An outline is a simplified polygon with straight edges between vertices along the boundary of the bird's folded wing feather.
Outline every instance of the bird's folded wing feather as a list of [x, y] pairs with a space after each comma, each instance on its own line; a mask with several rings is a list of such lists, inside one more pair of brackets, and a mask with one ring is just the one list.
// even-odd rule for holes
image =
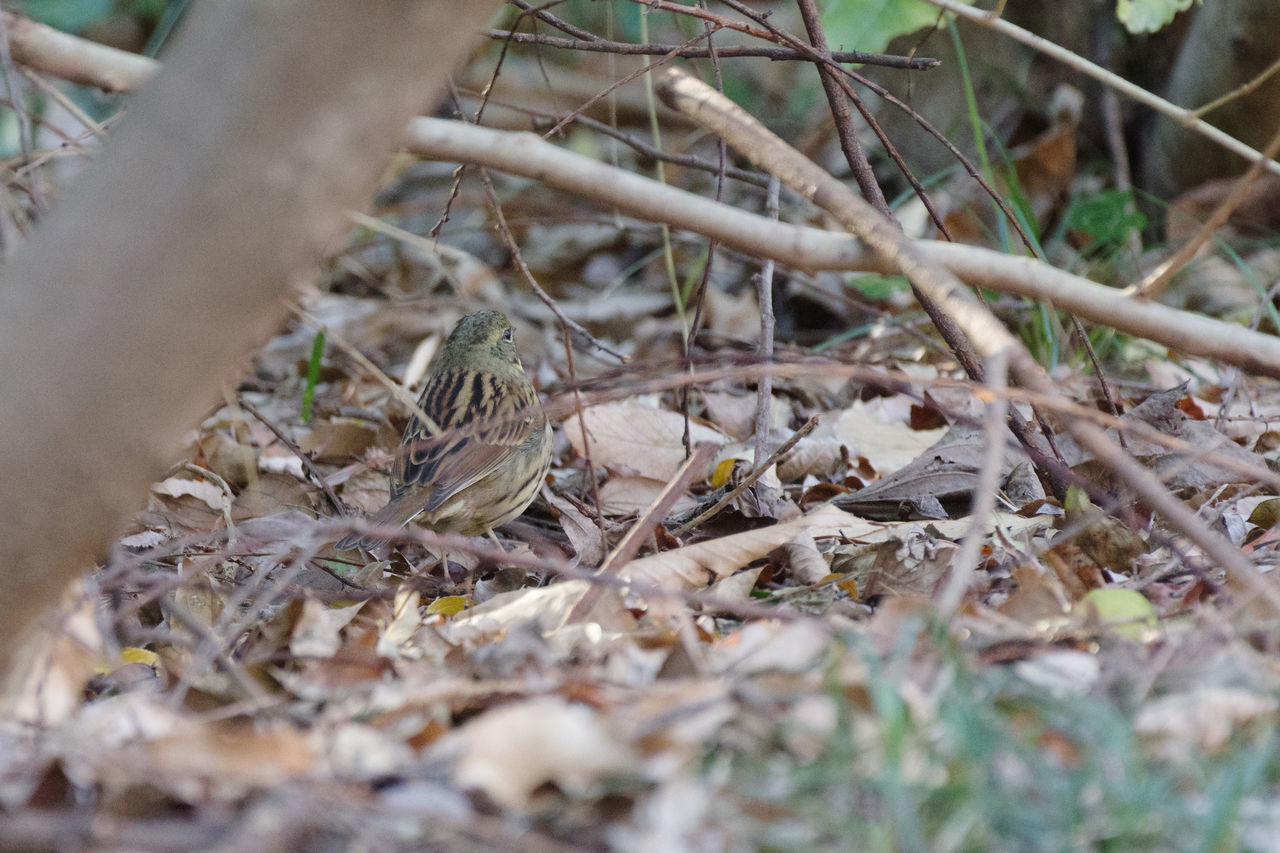
[[416, 486], [428, 486], [432, 489], [423, 511], [431, 511], [462, 490], [492, 472], [511, 450], [526, 440], [535, 428], [542, 429], [545, 422], [535, 391], [527, 381], [510, 382], [492, 374], [458, 370], [439, 372], [430, 378], [420, 400], [420, 407], [441, 427], [442, 433], [434, 436], [415, 414], [406, 432], [401, 454], [397, 458], [392, 501]]

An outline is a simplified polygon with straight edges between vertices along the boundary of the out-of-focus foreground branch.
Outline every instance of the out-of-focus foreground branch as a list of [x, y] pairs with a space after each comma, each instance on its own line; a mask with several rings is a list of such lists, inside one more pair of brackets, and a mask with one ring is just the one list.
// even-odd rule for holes
[[0, 273], [0, 588], [0, 654], [9, 660], [19, 629], [97, 556], [176, 453], [183, 434], [243, 367], [244, 356], [279, 323], [285, 283], [306, 276], [343, 228], [345, 210], [364, 205], [409, 119], [426, 104], [482, 27], [497, 2], [469, 0], [274, 0], [270, 3], [226, 0], [194, 5], [160, 72], [143, 87], [104, 153]]

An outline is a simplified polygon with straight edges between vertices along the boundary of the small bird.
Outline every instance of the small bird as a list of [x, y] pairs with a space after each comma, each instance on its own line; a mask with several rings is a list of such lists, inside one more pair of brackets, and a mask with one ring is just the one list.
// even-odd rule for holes
[[[470, 536], [481, 535], [519, 516], [534, 499], [551, 462], [551, 427], [515, 348], [513, 331], [507, 317], [495, 310], [481, 310], [462, 317], [430, 364], [418, 407], [434, 422], [428, 426], [416, 412], [407, 427], [390, 476], [390, 502], [369, 519], [372, 524], [400, 528], [416, 517], [436, 532], [455, 532]], [[336, 544], [336, 549], [373, 548], [387, 539], [351, 533]]]

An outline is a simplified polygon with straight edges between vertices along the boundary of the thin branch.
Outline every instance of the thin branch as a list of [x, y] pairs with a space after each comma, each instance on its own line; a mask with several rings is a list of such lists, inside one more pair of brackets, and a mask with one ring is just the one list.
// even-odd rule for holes
[[1270, 65], [1255, 77], [1231, 91], [1192, 111], [1191, 114], [1199, 118], [1235, 99], [1243, 96], [1255, 90], [1268, 79], [1280, 70], [1280, 58]]
[[[850, 105], [845, 93], [839, 85], [837, 73], [831, 69], [823, 62], [815, 63], [826, 96], [842, 151], [864, 198], [886, 217], [891, 218], [892, 214], [854, 130]], [[800, 11], [811, 45], [826, 60], [832, 59], [815, 0], [797, 0]]]
[[514, 6], [576, 39], [587, 42], [604, 41], [601, 37], [587, 30], [569, 23], [553, 15], [543, 7], [535, 7], [524, 0], [508, 0], [510, 5]]
[[[717, 174], [721, 167], [717, 164], [708, 162], [694, 155], [668, 152], [657, 148], [633, 136], [607, 124], [583, 115], [576, 115], [573, 122], [619, 141], [644, 157], [669, 163], [691, 169]], [[724, 164], [723, 169], [724, 176], [762, 188], [768, 188], [770, 181], [769, 177], [759, 173]], [[547, 115], [537, 111], [502, 102], [503, 107], [532, 115]], [[553, 117], [551, 121], [558, 121], [559, 117]]]
[[[639, 517], [612, 551], [608, 554], [595, 574], [597, 578], [616, 577], [620, 569], [627, 565], [651, 532], [653, 525], [661, 521], [675, 502], [685, 491], [694, 478], [702, 472], [714, 453], [715, 446], [707, 441], [699, 444], [678, 470], [672, 479]], [[589, 615], [607, 587], [594, 584], [574, 607], [567, 621], [581, 621]]]
[[[774, 353], [775, 318], [773, 304], [773, 280], [775, 272], [775, 261], [770, 258], [765, 260], [756, 276], [758, 305], [760, 314], [760, 337], [758, 345], [758, 352], [761, 362], [766, 363], [772, 361]], [[753, 462], [758, 465], [766, 453], [769, 440], [769, 418], [772, 400], [772, 376], [764, 375], [758, 380], [754, 424], [754, 451]], [[779, 194], [780, 184], [776, 177], [771, 177], [766, 201], [765, 216], [774, 221], [779, 218]]]
[[999, 352], [988, 359], [986, 373], [988, 394], [987, 410], [982, 419], [986, 446], [986, 450], [971, 502], [969, 528], [951, 565], [947, 582], [937, 599], [937, 609], [941, 618], [948, 619], [956, 612], [970, 587], [976, 571], [982, 545], [986, 538], [986, 531], [992, 516], [1006, 449], [1003, 429], [1007, 417], [1008, 399], [1005, 393], [1008, 370], [1007, 353]]
[[534, 293], [556, 317], [564, 328], [572, 330], [584, 342], [624, 363], [628, 360], [628, 356], [613, 349], [593, 336], [580, 324], [565, 315], [553, 298], [542, 288], [523, 259], [519, 246], [506, 222], [498, 195], [487, 173], [481, 169], [480, 178], [491, 210], [497, 222], [498, 232], [511, 255], [513, 264]]
[[[672, 53], [676, 56], [689, 59], [710, 58], [709, 48], [687, 47], [657, 44], [636, 44], [599, 39], [591, 40], [565, 38], [505, 30], [489, 29], [484, 34], [492, 40], [509, 40], [515, 43], [540, 45], [563, 49], [624, 55], [662, 55]], [[940, 66], [941, 62], [935, 58], [915, 57], [847, 51], [831, 52], [832, 59], [841, 63], [862, 64], [909, 70], [927, 70]], [[773, 61], [792, 61], [807, 60], [804, 55], [792, 49], [751, 46], [727, 46], [716, 50], [717, 55], [723, 58], [764, 58]]]

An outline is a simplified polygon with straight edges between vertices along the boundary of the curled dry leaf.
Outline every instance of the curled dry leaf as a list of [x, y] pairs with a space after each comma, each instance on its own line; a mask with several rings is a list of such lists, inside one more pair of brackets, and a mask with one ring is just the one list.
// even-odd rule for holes
[[[684, 418], [677, 413], [629, 402], [599, 405], [584, 411], [585, 425], [594, 463], [618, 471], [631, 470], [647, 478], [667, 482], [683, 464], [685, 458], [683, 440]], [[696, 420], [690, 420], [690, 438], [693, 445], [708, 441], [719, 447], [727, 438], [717, 430]], [[565, 420], [563, 428], [566, 436], [580, 457], [585, 455], [582, 426], [576, 413]]]
[[639, 772], [639, 763], [630, 746], [612, 732], [598, 714], [582, 704], [574, 704], [554, 695], [517, 702], [485, 713], [442, 740], [433, 754], [453, 758], [456, 783], [464, 789], [482, 791], [499, 806], [514, 811], [526, 811], [537, 788], [552, 782], [568, 793], [584, 795], [603, 777]]
[[182, 725], [167, 735], [148, 744], [147, 759], [136, 764], [132, 761], [111, 762], [123, 766], [147, 767], [146, 776], [132, 781], [158, 784], [193, 803], [207, 797], [239, 797], [254, 789], [272, 787], [312, 771], [314, 761], [306, 734], [294, 728], [278, 724], [269, 728], [257, 728], [246, 724], [200, 725], [192, 723]]
[[584, 580], [572, 580], [540, 588], [522, 589], [500, 594], [458, 615], [440, 629], [445, 639], [466, 647], [477, 647], [494, 641], [506, 634], [529, 626], [538, 634], [544, 636], [552, 634], [564, 626], [574, 607], [588, 591], [589, 583]]
[[[738, 440], [743, 440], [754, 434], [754, 421], [757, 402], [754, 394], [733, 394], [721, 391], [705, 391], [702, 396], [709, 416], [714, 423]], [[785, 431], [791, 416], [791, 410], [786, 401], [776, 397], [770, 397], [769, 426], [771, 431]]]
[[[1264, 458], [1238, 445], [1216, 428], [1212, 422], [1190, 418], [1178, 405], [1185, 394], [1185, 388], [1181, 386], [1155, 393], [1121, 418], [1127, 423], [1137, 422], [1153, 428], [1164, 435], [1186, 442], [1194, 452], [1171, 450], [1160, 444], [1131, 433], [1126, 435], [1127, 451], [1160, 477], [1170, 490], [1205, 489], [1228, 483], [1244, 482], [1249, 479], [1247, 471], [1264, 469], [1266, 465]], [[1065, 459], [1075, 472], [1106, 486], [1112, 485], [1110, 470], [1076, 446], [1069, 436], [1062, 436], [1058, 443]], [[1230, 468], [1196, 455], [1211, 451], [1219, 458], [1235, 463]]]
[[579, 560], [579, 564], [585, 567], [598, 567], [603, 560], [607, 550], [603, 533], [594, 521], [586, 516], [567, 500], [544, 489], [544, 494], [557, 515], [561, 525]]
[[228, 499], [225, 493], [218, 486], [211, 482], [194, 480], [175, 477], [171, 477], [152, 486], [152, 491], [158, 494], [174, 498], [180, 498], [186, 496], [193, 497], [202, 502], [213, 510], [220, 511]]
[[819, 551], [811, 531], [806, 530], [784, 545], [779, 549], [786, 562], [792, 580], [797, 583], [807, 585], [817, 583], [830, 573], [829, 563]]
[[931, 597], [941, 588], [941, 584], [952, 568], [953, 559], [958, 548], [954, 543], [936, 536], [924, 529], [907, 527], [896, 530], [890, 539], [878, 548], [869, 573], [861, 578], [856, 577], [865, 597], [915, 595]]
[[200, 439], [198, 444], [200, 453], [204, 456], [204, 466], [215, 473], [234, 486], [242, 486], [249, 482], [255, 472], [257, 461], [256, 451], [251, 445], [238, 442], [225, 431], [214, 431]]
[[419, 607], [419, 593], [404, 586], [396, 592], [393, 618], [388, 622], [380, 622], [376, 650], [379, 657], [395, 659], [405, 656], [412, 657], [412, 638], [422, 623]]
[[323, 756], [327, 764], [326, 771], [345, 779], [385, 779], [405, 772], [415, 760], [413, 750], [393, 733], [355, 722], [344, 722], [333, 728], [321, 728], [312, 732], [312, 741], [318, 754]]
[[92, 597], [86, 596], [69, 597], [43, 624], [52, 627], [29, 633], [22, 647], [13, 655], [7, 688], [0, 697], [0, 719], [35, 726], [51, 726], [68, 718], [83, 700], [85, 686], [97, 667], [105, 658], [105, 650]]
[[320, 600], [308, 599], [303, 602], [301, 612], [293, 630], [289, 646], [290, 653], [296, 657], [331, 658], [341, 647], [341, 631], [364, 606], [365, 602], [342, 608], [329, 608]]
[[335, 418], [318, 424], [299, 441], [299, 447], [316, 461], [346, 461], [360, 456], [374, 444], [378, 437], [378, 429], [376, 425], [360, 419], [348, 418]]
[[1101, 676], [1101, 666], [1095, 654], [1070, 649], [1048, 649], [1028, 659], [1016, 661], [1013, 665], [1014, 671], [1022, 678], [1056, 697], [1086, 693], [1096, 684]]
[[888, 410], [887, 404], [872, 401], [867, 403], [856, 403], [840, 414], [833, 428], [834, 436], [848, 446], [854, 455], [866, 458], [882, 477], [904, 467], [918, 457], [944, 436], [946, 428], [914, 431], [908, 422], [909, 407], [899, 413]]
[[815, 436], [811, 435], [799, 441], [791, 451], [777, 465], [778, 478], [786, 483], [798, 481], [809, 475], [831, 476], [844, 461], [847, 450], [844, 442], [832, 436]]
[[[898, 470], [865, 488], [837, 499], [838, 505], [859, 513], [877, 518], [924, 517], [944, 517], [966, 514], [988, 453], [988, 444], [983, 429], [957, 424]], [[1036, 499], [1045, 496], [1037, 481], [1031, 483], [1026, 476], [1029, 472], [1016, 454], [1006, 452], [1002, 460], [1000, 481], [1016, 483], [1021, 499]]]
[[816, 537], [826, 535], [865, 536], [877, 530], [878, 526], [829, 506], [795, 520], [687, 546], [634, 560], [622, 569], [622, 577], [637, 584], [679, 588], [700, 589], [762, 557], [807, 531]]

